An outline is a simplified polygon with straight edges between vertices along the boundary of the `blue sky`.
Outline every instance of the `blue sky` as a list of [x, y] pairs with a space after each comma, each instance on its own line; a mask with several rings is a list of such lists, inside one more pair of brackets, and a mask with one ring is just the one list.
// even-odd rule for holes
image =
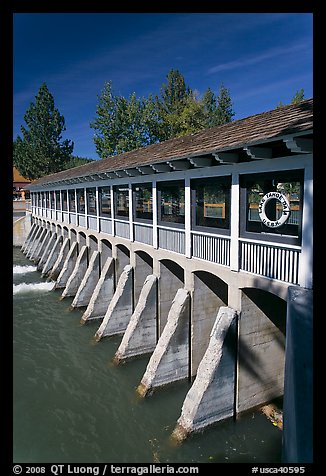
[[96, 116], [96, 106], [105, 82], [112, 80], [114, 94], [128, 96], [134, 91], [138, 97], [159, 94], [168, 72], [172, 69], [178, 69], [183, 75], [188, 86], [202, 95], [209, 86], [217, 95], [221, 82], [229, 89], [235, 113], [234, 120], [239, 119], [274, 108], [280, 102], [289, 103], [297, 90], [303, 88], [307, 99], [313, 96], [312, 57], [313, 13], [14, 13], [13, 59], [14, 67], [13, 129], [14, 139], [19, 134], [21, 125], [26, 125], [23, 116], [36, 95], [42, 83], [46, 83], [61, 114], [65, 117], [66, 127], [64, 138], [74, 141], [74, 155], [98, 159], [93, 140], [94, 130], [88, 125]]

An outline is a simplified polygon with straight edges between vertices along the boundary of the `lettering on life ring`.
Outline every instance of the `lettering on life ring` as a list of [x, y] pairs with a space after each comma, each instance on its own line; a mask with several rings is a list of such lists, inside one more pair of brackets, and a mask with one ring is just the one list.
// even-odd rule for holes
[[[282, 194], [278, 192], [270, 192], [265, 194], [259, 204], [258, 213], [259, 211], [259, 216], [261, 220], [267, 227], [274, 228], [278, 228], [284, 224], [288, 219], [290, 215], [291, 211], [290, 209], [290, 205], [286, 197]], [[277, 220], [273, 221], [268, 218], [265, 212], [266, 206], [269, 201], [273, 200], [274, 199], [280, 202], [282, 206], [282, 214]]]

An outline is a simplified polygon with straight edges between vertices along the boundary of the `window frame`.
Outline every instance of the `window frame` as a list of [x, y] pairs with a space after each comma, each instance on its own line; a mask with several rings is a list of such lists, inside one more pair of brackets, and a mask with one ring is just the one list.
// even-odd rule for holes
[[[153, 187], [152, 182], [143, 182], [145, 183], [140, 183], [132, 184], [132, 190], [133, 210], [133, 222], [138, 223], [146, 223], [148, 224], [153, 223], [153, 217], [154, 213], [153, 204]], [[152, 218], [140, 218], [136, 216], [137, 209], [136, 208], [136, 193], [137, 193], [135, 189], [137, 187], [145, 186], [146, 185], [150, 186], [145, 188], [151, 188], [152, 211], [151, 214], [152, 214]]]
[[[184, 223], [180, 223], [169, 221], [165, 221], [162, 219], [162, 215], [161, 211], [162, 207], [161, 205], [162, 197], [162, 192], [161, 188], [162, 184], [164, 188], [165, 185], [179, 186], [180, 182], [182, 182], [184, 191], [185, 193], [185, 182], [184, 178], [179, 180], [163, 181], [157, 182], [157, 222], [158, 226], [174, 228], [179, 228], [184, 230], [185, 228], [185, 215], [182, 216], [184, 216]], [[184, 196], [185, 197], [186, 193]]]
[[[129, 221], [130, 204], [129, 201], [129, 187], [128, 182], [127, 184], [115, 185], [113, 185], [113, 191], [114, 211], [114, 216], [115, 220], [118, 220]], [[127, 189], [123, 192], [127, 191], [126, 195], [128, 198], [128, 210], [127, 215], [119, 215], [118, 212], [118, 202], [117, 198], [118, 188], [122, 188]]]

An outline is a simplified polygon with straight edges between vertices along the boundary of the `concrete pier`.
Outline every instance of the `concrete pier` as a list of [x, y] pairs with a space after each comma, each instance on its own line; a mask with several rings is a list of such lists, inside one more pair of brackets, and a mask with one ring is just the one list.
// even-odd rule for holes
[[211, 333], [208, 347], [199, 365], [197, 375], [184, 401], [181, 414], [174, 431], [172, 437], [180, 441], [186, 438], [187, 435], [193, 432], [198, 431], [219, 421], [225, 419], [234, 415], [235, 377], [236, 339], [236, 320], [237, 314], [235, 310], [227, 307], [220, 307]]
[[145, 396], [151, 389], [165, 385], [188, 377], [189, 369], [189, 325], [190, 295], [188, 291], [180, 288], [177, 292], [168, 315], [167, 322], [151, 357], [143, 377], [137, 391], [141, 396]]
[[67, 282], [67, 284], [63, 292], [62, 291], [61, 299], [70, 296], [75, 296], [77, 292], [81, 282], [86, 272], [88, 265], [88, 250], [85, 244], [81, 249], [79, 254], [73, 271]]
[[100, 262], [100, 251], [94, 251], [92, 255], [90, 260], [89, 265], [85, 274], [78, 289], [74, 299], [71, 305], [71, 308], [87, 306], [90, 300], [95, 288], [99, 278]]
[[114, 284], [114, 260], [112, 257], [108, 257], [102, 269], [100, 277], [96, 285], [93, 293], [91, 297], [88, 305], [81, 319], [81, 323], [85, 323], [89, 320], [104, 318], [110, 301], [114, 294], [115, 289]]
[[75, 266], [78, 255], [78, 246], [77, 242], [74, 242], [70, 248], [67, 255], [64, 263], [59, 275], [58, 276], [55, 287], [58, 288], [65, 288], [68, 280]]
[[61, 247], [63, 241], [63, 237], [60, 235], [58, 235], [53, 247], [50, 252], [42, 270], [42, 277], [44, 277], [48, 275], [56, 261], [59, 255]]
[[123, 360], [140, 355], [146, 354], [154, 351], [156, 345], [157, 323], [157, 277], [154, 275], [149, 275], [146, 279], [140, 293], [138, 301], [120, 345], [114, 357], [114, 362], [118, 363]]
[[98, 341], [104, 337], [123, 333], [126, 329], [130, 320], [133, 310], [133, 268], [129, 265], [127, 265], [122, 272], [115, 292], [112, 299], [109, 304], [107, 311], [101, 324], [95, 335], [95, 340]]
[[56, 261], [54, 264], [52, 269], [49, 274], [49, 278], [53, 280], [57, 279], [63, 267], [70, 248], [70, 242], [69, 238], [65, 238]]

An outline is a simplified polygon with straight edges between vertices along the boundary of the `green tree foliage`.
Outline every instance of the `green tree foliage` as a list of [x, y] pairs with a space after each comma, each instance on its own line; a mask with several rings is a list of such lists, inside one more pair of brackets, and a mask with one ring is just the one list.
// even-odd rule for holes
[[[304, 100], [304, 90], [302, 87], [299, 91], [298, 89], [295, 94], [292, 98], [290, 104], [297, 104]], [[277, 108], [283, 107], [285, 104], [280, 101], [279, 102], [276, 107]]]
[[55, 106], [53, 97], [45, 83], [40, 87], [35, 103], [31, 103], [24, 116], [28, 128], [21, 126], [22, 137], [18, 136], [14, 142], [13, 151], [13, 162], [21, 174], [28, 179], [36, 179], [42, 176], [63, 170], [70, 160], [74, 145], [70, 140], [62, 140], [62, 132], [66, 130], [64, 118]]
[[89, 158], [77, 156], [72, 156], [70, 160], [66, 163], [65, 162], [64, 168], [65, 170], [68, 169], [82, 165], [93, 161], [94, 160]]
[[150, 96], [147, 101], [145, 98], [137, 98], [133, 92], [128, 99], [121, 96], [114, 96], [111, 82], [106, 82], [103, 90], [100, 96], [96, 111], [97, 117], [90, 125], [95, 131], [94, 141], [97, 153], [102, 158], [146, 146], [157, 141], [156, 131], [157, 127], [157, 117], [156, 108], [153, 100]]
[[96, 111], [97, 117], [90, 125], [95, 131], [94, 140], [97, 152], [101, 158], [115, 155], [169, 139], [195, 133], [206, 128], [227, 123], [231, 121], [234, 114], [229, 90], [222, 84], [217, 98], [210, 88], [205, 92], [202, 99], [186, 84], [185, 79], [178, 70], [171, 69], [166, 78], [166, 82], [162, 85], [159, 96], [144, 98], [137, 98], [134, 92], [127, 98], [114, 95], [112, 89], [112, 82], [106, 82], [99, 99]]

